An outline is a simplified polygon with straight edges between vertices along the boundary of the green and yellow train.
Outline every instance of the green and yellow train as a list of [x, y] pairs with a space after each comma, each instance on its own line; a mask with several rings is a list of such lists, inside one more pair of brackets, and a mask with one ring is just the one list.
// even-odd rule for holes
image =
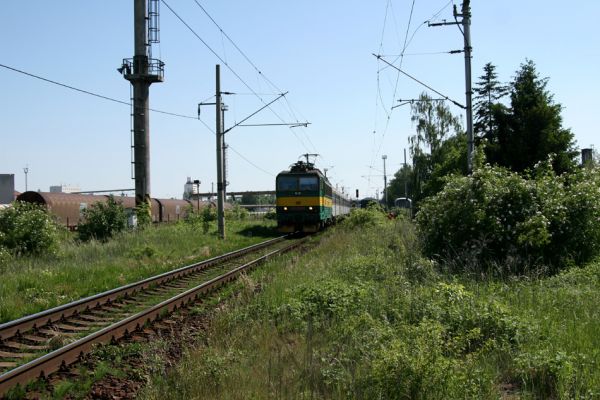
[[278, 227], [279, 232], [315, 232], [332, 223], [337, 219], [349, 213], [352, 207], [351, 200], [344, 194], [334, 189], [325, 175], [310, 162], [299, 161], [290, 167], [290, 171], [283, 171], [276, 176], [276, 208]]

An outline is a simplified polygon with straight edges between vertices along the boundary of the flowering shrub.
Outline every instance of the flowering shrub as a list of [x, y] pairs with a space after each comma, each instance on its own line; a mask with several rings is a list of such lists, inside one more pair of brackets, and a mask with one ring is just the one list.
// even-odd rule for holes
[[0, 248], [4, 246], [4, 250], [0, 250], [3, 259], [6, 259], [6, 253], [11, 252], [16, 255], [52, 253], [57, 249], [58, 239], [58, 227], [52, 218], [43, 207], [35, 204], [20, 202], [15, 202], [12, 207], [0, 211]]
[[452, 265], [461, 268], [467, 266], [487, 269], [491, 267], [499, 268], [502, 272], [521, 273], [528, 266], [545, 266], [555, 270], [568, 262], [585, 262], [598, 254], [600, 249], [600, 169], [586, 169], [567, 175], [556, 176], [552, 170], [550, 161], [538, 165], [530, 175], [525, 177], [500, 167], [481, 166], [469, 177], [451, 177], [442, 191], [436, 195], [425, 200], [416, 219], [428, 255], [448, 260], [453, 259]]

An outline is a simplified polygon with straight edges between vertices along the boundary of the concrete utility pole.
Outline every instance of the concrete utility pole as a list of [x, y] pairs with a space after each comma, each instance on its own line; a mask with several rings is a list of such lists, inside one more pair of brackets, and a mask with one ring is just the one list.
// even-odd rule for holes
[[470, 6], [470, 0], [464, 0], [462, 6], [462, 14], [458, 14], [455, 7], [454, 11], [455, 17], [462, 16], [463, 33], [464, 41], [465, 67], [466, 104], [467, 122], [468, 164], [468, 172], [471, 173], [473, 169], [474, 138], [473, 127], [472, 93], [471, 80], [471, 53], [472, 49], [471, 45], [470, 28], [471, 21]]
[[217, 201], [218, 227], [219, 237], [224, 240], [225, 238], [224, 203], [225, 193], [223, 159], [223, 140], [224, 132], [222, 121], [222, 95], [220, 87], [220, 65], [217, 63], [216, 68], [216, 136], [217, 168]]
[[[429, 26], [462, 25], [463, 27], [462, 31], [464, 40], [465, 70], [466, 117], [467, 121], [467, 147], [468, 173], [472, 173], [473, 163], [474, 144], [473, 123], [472, 98], [471, 71], [471, 54], [472, 50], [470, 32], [471, 17], [470, 6], [470, 0], [464, 0], [462, 4], [462, 12], [459, 14], [455, 4], [453, 14], [457, 22], [430, 23]], [[462, 21], [458, 21], [457, 17], [462, 17]]]
[[221, 120], [222, 132], [221, 139], [222, 153], [223, 175], [223, 197], [226, 201], [227, 195], [227, 188], [228, 184], [227, 175], [227, 164], [228, 160], [227, 155], [227, 150], [228, 146], [225, 142], [225, 113], [228, 109], [227, 105], [221, 102], [221, 109], [222, 113]]
[[383, 162], [384, 182], [383, 196], [384, 202], [385, 207], [387, 207], [387, 182], [386, 167], [386, 163], [387, 155], [382, 155]]
[[152, 83], [163, 81], [164, 71], [164, 63], [149, 57], [151, 43], [158, 43], [158, 0], [134, 0], [134, 59], [124, 59], [122, 65], [118, 70], [133, 87], [133, 107], [132, 111], [133, 123], [133, 157], [136, 205], [147, 204], [150, 211], [150, 150], [149, 101], [149, 88]]

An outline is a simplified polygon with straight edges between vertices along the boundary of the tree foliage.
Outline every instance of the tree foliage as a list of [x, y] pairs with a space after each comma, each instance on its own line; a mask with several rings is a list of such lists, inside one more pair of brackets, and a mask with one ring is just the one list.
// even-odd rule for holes
[[241, 204], [246, 205], [270, 204], [274, 204], [275, 202], [274, 196], [268, 194], [260, 195], [252, 193], [244, 193], [241, 197]]
[[[529, 60], [520, 66], [513, 81], [507, 86], [500, 82], [493, 64], [487, 62], [475, 88], [475, 127], [476, 139], [486, 139], [475, 143], [484, 147], [486, 158], [491, 164], [505, 167], [520, 174], [534, 168], [537, 163], [546, 161], [551, 155], [553, 169], [558, 174], [573, 171], [575, 164], [574, 138], [571, 131], [562, 127], [561, 106], [555, 103], [552, 95], [547, 89], [548, 79], [540, 77], [533, 62]], [[411, 119], [416, 129], [415, 134], [409, 138], [410, 152], [413, 161], [411, 169], [400, 169], [391, 181], [388, 190], [389, 206], [395, 197], [403, 197], [405, 183], [410, 175], [408, 187], [416, 209], [422, 200], [439, 192], [451, 174], [467, 175], [466, 136], [462, 129], [459, 118], [453, 115], [443, 102], [433, 100], [424, 92], [411, 106]], [[511, 104], [506, 105], [501, 101], [508, 96]]]
[[495, 66], [488, 62], [484, 67], [484, 74], [480, 77], [474, 89], [474, 132], [477, 137], [492, 137], [497, 130], [496, 109], [499, 105], [499, 101], [508, 94], [509, 87], [501, 83], [498, 79]]
[[122, 204], [116, 201], [113, 196], [110, 196], [106, 203], [100, 202], [94, 203], [88, 208], [83, 210], [83, 221], [78, 226], [78, 233], [80, 240], [85, 241], [93, 239], [105, 241], [122, 231], [127, 227], [127, 217]]
[[[453, 115], [446, 104], [441, 101], [435, 101], [424, 93], [419, 96], [419, 101], [411, 106], [411, 119], [416, 126], [416, 134], [409, 138], [411, 156], [413, 160], [412, 173], [411, 196], [416, 205], [422, 199], [435, 193], [442, 188], [445, 175], [456, 173], [466, 173], [466, 139], [459, 118]], [[461, 159], [461, 152], [464, 153], [464, 164]], [[464, 142], [464, 150], [458, 147]]]
[[151, 225], [152, 221], [151, 210], [151, 206], [149, 201], [145, 201], [135, 206], [135, 214], [137, 221], [137, 226], [140, 228], [144, 228]]
[[391, 206], [396, 198], [405, 197], [411, 197], [409, 195], [412, 191], [412, 181], [413, 173], [412, 166], [409, 165], [405, 165], [395, 173], [393, 178], [390, 181], [388, 187], [388, 200], [389, 198], [388, 206]]
[[561, 173], [573, 170], [575, 164], [574, 137], [571, 131], [562, 127], [561, 105], [554, 102], [552, 94], [547, 90], [548, 78], [541, 78], [533, 61], [529, 60], [522, 64], [510, 86], [510, 109], [498, 103], [488, 108], [488, 116], [495, 128], [490, 135], [486, 134], [489, 139], [489, 143], [486, 152], [489, 161], [517, 172], [521, 172], [533, 168], [536, 163], [546, 160], [550, 154], [554, 154], [552, 166], [557, 173]]

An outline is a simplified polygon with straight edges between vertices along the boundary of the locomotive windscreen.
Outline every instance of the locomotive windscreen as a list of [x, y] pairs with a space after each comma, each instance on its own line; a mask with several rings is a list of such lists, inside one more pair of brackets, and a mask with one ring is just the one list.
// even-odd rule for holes
[[318, 178], [315, 176], [312, 176], [308, 177], [300, 177], [299, 180], [299, 187], [301, 191], [317, 191], [319, 188], [318, 182]]
[[284, 191], [294, 191], [298, 189], [298, 178], [294, 176], [280, 176], [277, 180], [277, 190]]

